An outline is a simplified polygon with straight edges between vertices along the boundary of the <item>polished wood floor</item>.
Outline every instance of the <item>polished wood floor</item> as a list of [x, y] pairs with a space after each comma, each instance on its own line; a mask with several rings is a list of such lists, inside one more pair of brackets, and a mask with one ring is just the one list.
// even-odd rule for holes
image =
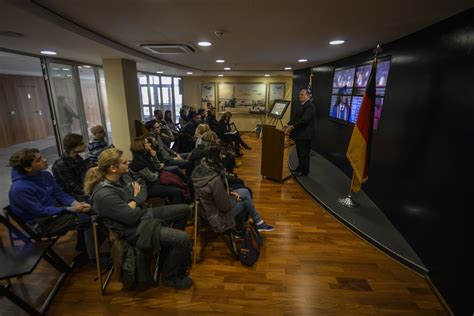
[[[193, 267], [191, 275], [195, 284], [192, 289], [181, 291], [161, 287], [149, 289], [138, 294], [123, 292], [119, 282], [112, 280], [104, 297], [99, 295], [98, 286], [94, 281], [95, 269], [89, 266], [74, 271], [67, 279], [48, 311], [48, 315], [171, 315], [175, 314], [188, 315], [228, 314], [297, 315], [445, 315], [440, 303], [424, 279], [391, 259], [357, 236], [331, 216], [291, 178], [282, 185], [260, 177], [260, 142], [252, 135], [244, 135], [245, 139], [254, 147], [240, 159], [243, 166], [235, 170], [253, 190], [255, 203], [263, 218], [276, 228], [274, 232], [264, 233], [264, 249], [256, 265], [248, 268], [233, 260], [223, 242], [217, 239], [206, 247], [199, 263]], [[42, 264], [34, 275], [13, 282], [15, 290], [30, 300], [41, 302], [43, 292], [51, 286], [56, 275], [47, 264]], [[24, 315], [12, 304], [3, 297], [0, 301], [0, 315]], [[67, 238], [58, 244], [58, 252], [71, 259], [74, 240]]]

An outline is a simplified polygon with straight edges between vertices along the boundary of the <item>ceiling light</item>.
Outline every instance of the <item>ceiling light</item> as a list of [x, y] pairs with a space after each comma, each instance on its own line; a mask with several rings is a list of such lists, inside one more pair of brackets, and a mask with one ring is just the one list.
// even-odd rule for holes
[[223, 77], [224, 75], [223, 74], [219, 74], [218, 77]]
[[163, 74], [163, 71], [156, 71], [157, 74]]
[[212, 45], [212, 43], [205, 41], [200, 41], [202, 42], [198, 42], [199, 47], [200, 46], [207, 47]]
[[45, 50], [40, 51], [41, 54], [46, 55], [57, 55], [57, 53], [53, 51]]
[[91, 68], [91, 66], [89, 65], [83, 65], [84, 68]]
[[334, 41], [330, 41], [329, 44], [332, 45], [339, 45], [345, 43], [345, 41], [343, 40], [332, 40]]
[[299, 59], [298, 62], [303, 63], [303, 62], [307, 62], [309, 60], [305, 59]]
[[293, 68], [291, 67], [286, 67], [283, 69], [287, 70], [291, 70]]
[[192, 72], [186, 72], [187, 75], [192, 75], [194, 73]]
[[270, 77], [270, 74], [266, 74], [263, 76], [267, 77]]
[[51, 68], [54, 70], [59, 70], [59, 68]]
[[223, 63], [226, 61], [222, 59], [218, 59], [217, 58], [216, 63]]
[[227, 71], [232, 69], [229, 67], [225, 67], [224, 70], [228, 70]]
[[70, 71], [70, 69], [68, 68], [62, 68], [63, 71]]

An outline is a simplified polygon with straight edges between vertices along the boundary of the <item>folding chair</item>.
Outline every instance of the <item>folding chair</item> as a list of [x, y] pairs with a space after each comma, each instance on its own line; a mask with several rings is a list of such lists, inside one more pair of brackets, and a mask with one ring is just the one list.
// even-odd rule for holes
[[[227, 231], [222, 233], [217, 233], [213, 232], [210, 226], [203, 220], [199, 214], [199, 204], [201, 204], [197, 195], [195, 192], [194, 219], [194, 237], [193, 260], [193, 264], [197, 264], [197, 259], [199, 230], [203, 231], [204, 230], [212, 232], [222, 238], [224, 242], [231, 252], [235, 259], [238, 259], [238, 251], [234, 235], [231, 229]], [[204, 249], [205, 245], [201, 247], [200, 254]], [[201, 223], [201, 227], [199, 226]]]
[[[93, 281], [98, 281], [99, 283], [100, 292], [101, 296], [104, 295], [106, 289], [113, 273], [114, 269], [113, 265], [107, 268], [103, 272], [100, 260], [100, 242], [97, 229], [99, 226], [106, 231], [109, 236], [109, 232], [104, 226], [99, 224], [97, 216], [93, 221], [93, 228], [94, 244], [96, 259], [97, 278]], [[105, 280], [103, 280], [103, 275], [105, 275]]]
[[[70, 269], [62, 260], [51, 248], [56, 240], [33, 241], [9, 222], [5, 216], [0, 215], [0, 222], [6, 226], [8, 230], [16, 236], [17, 240], [22, 240], [25, 244], [22, 246], [12, 246], [7, 249], [3, 248], [3, 243], [0, 248], [0, 280], [7, 280], [7, 285], [0, 285], [0, 296], [4, 296], [30, 315], [43, 315], [46, 311], [62, 284]], [[58, 279], [46, 298], [39, 310], [21, 298], [12, 291], [9, 279], [16, 277], [20, 277], [32, 273], [39, 262], [43, 258], [61, 273]]]

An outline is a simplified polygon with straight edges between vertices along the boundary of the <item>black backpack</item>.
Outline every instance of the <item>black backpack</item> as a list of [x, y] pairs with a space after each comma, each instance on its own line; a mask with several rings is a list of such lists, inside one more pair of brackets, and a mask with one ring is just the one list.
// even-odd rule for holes
[[239, 253], [239, 258], [242, 264], [249, 266], [253, 266], [257, 260], [260, 254], [260, 250], [262, 246], [263, 242], [262, 238], [260, 234], [254, 224], [249, 224], [245, 231], [244, 238], [240, 246]]

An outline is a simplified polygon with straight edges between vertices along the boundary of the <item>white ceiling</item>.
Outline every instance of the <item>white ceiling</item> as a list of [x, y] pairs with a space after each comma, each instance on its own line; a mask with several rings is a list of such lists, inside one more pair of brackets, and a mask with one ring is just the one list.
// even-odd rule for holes
[[[425, 0], [374, 1], [273, 0], [93, 0], [44, 0], [40, 1], [22, 0], [0, 0], [0, 29], [22, 33], [25, 37], [10, 37], [0, 36], [0, 47], [37, 54], [42, 49], [57, 50], [58, 57], [93, 64], [101, 64], [101, 58], [129, 58], [137, 61], [137, 67], [145, 72], [163, 70], [169, 74], [184, 75], [186, 71], [193, 71], [194, 75], [215, 75], [223, 72], [224, 67], [232, 67], [231, 75], [261, 75], [266, 72], [275, 75], [292, 75], [282, 70], [286, 65], [295, 69], [308, 67], [344, 57], [372, 48], [378, 43], [386, 43], [416, 31], [472, 7], [474, 0], [439, 1]], [[188, 43], [196, 48], [196, 53], [184, 55], [156, 55], [138, 46], [144, 43], [164, 43]], [[346, 44], [331, 47], [328, 42], [334, 39], [344, 39]], [[199, 40], [209, 40], [214, 44], [207, 48], [196, 46]], [[226, 59], [226, 64], [214, 63], [217, 58]], [[300, 58], [307, 58], [309, 62], [301, 64], [296, 61]], [[224, 34], [218, 37], [213, 34], [219, 29]]]

